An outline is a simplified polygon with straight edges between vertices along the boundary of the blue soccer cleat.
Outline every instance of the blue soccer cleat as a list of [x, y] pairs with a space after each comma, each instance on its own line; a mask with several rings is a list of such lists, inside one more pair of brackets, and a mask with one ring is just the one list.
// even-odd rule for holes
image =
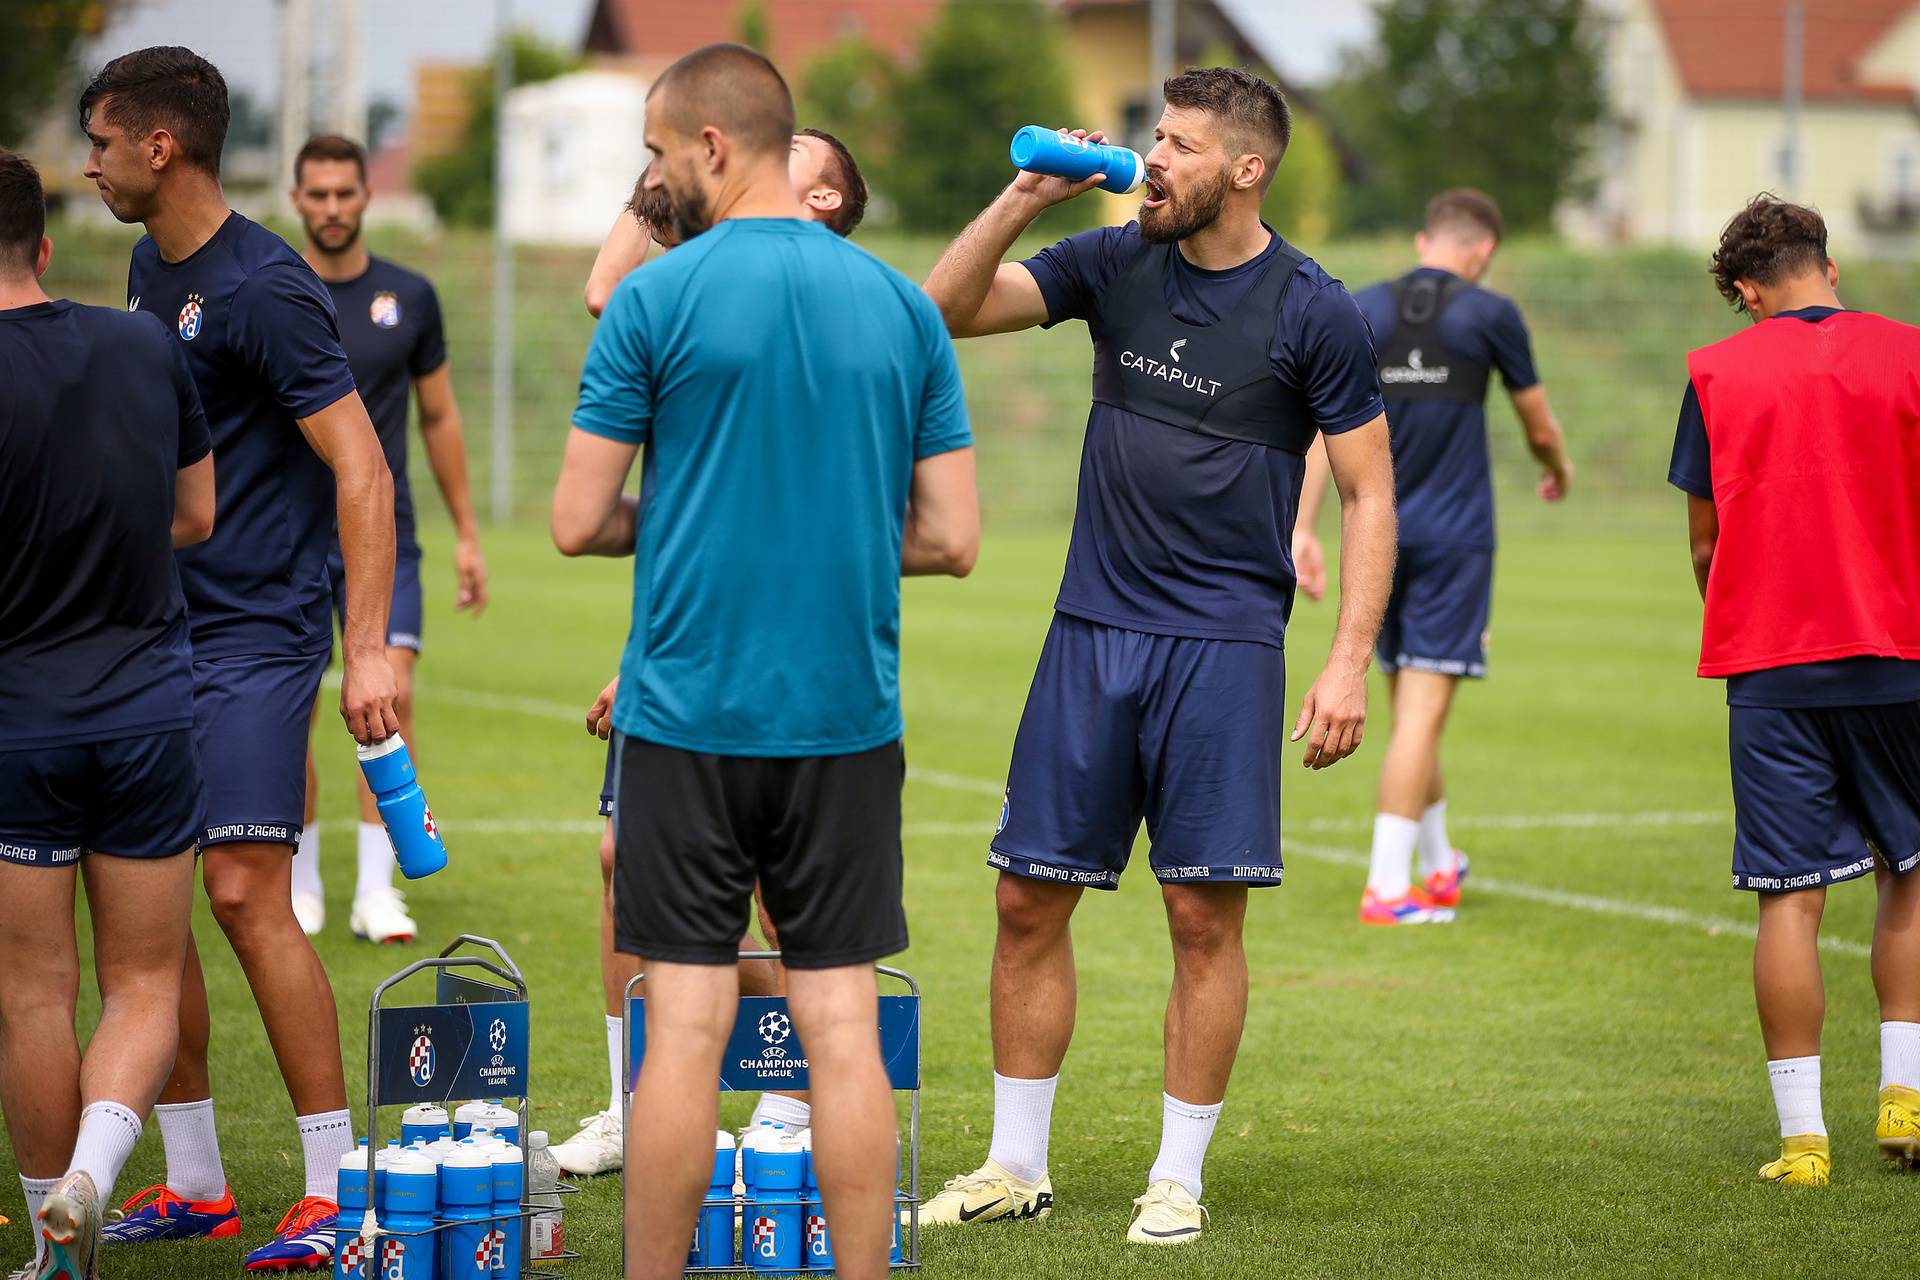
[[233, 1237], [240, 1233], [241, 1223], [230, 1187], [224, 1189], [222, 1197], [214, 1201], [189, 1201], [172, 1192], [162, 1184], [155, 1184], [133, 1195], [122, 1206], [124, 1217], [101, 1226], [101, 1244], [127, 1244], [174, 1240]]
[[293, 1205], [282, 1219], [273, 1240], [250, 1253], [245, 1262], [247, 1271], [260, 1272], [315, 1271], [330, 1268], [335, 1228], [339, 1214], [338, 1205], [332, 1200], [310, 1195]]

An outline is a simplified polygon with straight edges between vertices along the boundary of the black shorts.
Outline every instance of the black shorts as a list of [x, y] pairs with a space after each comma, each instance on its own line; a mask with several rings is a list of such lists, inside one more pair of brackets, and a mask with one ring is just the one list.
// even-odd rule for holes
[[734, 965], [758, 878], [788, 967], [812, 970], [872, 962], [906, 949], [908, 937], [902, 899], [901, 796], [905, 766], [900, 742], [848, 755], [788, 758], [738, 757], [691, 752], [617, 734], [614, 892], [616, 949], [639, 957], [676, 963]]

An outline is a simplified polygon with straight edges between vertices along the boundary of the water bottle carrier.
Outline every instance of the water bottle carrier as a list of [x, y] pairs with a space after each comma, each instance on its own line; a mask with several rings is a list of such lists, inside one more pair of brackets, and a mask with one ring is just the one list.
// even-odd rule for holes
[[[376, 985], [370, 1001], [368, 1030], [367, 1171], [369, 1189], [374, 1185], [380, 1109], [485, 1097], [516, 1100], [520, 1137], [528, 1136], [529, 990], [520, 969], [496, 940], [462, 933], [437, 956], [416, 961]], [[531, 1219], [552, 1208], [528, 1200], [529, 1148], [521, 1142], [521, 1198], [518, 1213], [488, 1213], [486, 1222], [520, 1222], [519, 1274], [527, 1280], [560, 1280], [558, 1273], [534, 1270], [530, 1264], [576, 1258], [574, 1251], [539, 1260], [531, 1256]], [[370, 1203], [362, 1233], [353, 1240], [375, 1258], [383, 1240], [415, 1240], [473, 1227], [475, 1221], [443, 1221], [418, 1230], [397, 1231], [379, 1225], [377, 1205]], [[402, 1006], [383, 1003], [392, 988], [427, 970], [436, 974], [435, 1004]], [[496, 1251], [506, 1237], [496, 1227], [483, 1242]], [[493, 957], [457, 953], [469, 946], [487, 949]], [[565, 1196], [581, 1189], [562, 1181], [554, 1190]], [[467, 976], [474, 969], [486, 977]]]
[[[876, 974], [903, 985], [905, 994], [882, 994], [879, 999], [879, 1031], [883, 1060], [893, 1092], [909, 1094], [907, 1141], [902, 1162], [907, 1184], [894, 1198], [903, 1257], [890, 1266], [894, 1272], [919, 1270], [922, 1265], [919, 1246], [921, 1090], [920, 987], [906, 971], [876, 964]], [[742, 997], [718, 1083], [719, 1091], [793, 1090], [807, 1087], [808, 1067], [782, 997]], [[631, 1083], [645, 1050], [644, 997], [634, 994], [644, 986], [644, 973], [629, 981], [623, 1003], [624, 1079], [629, 1083], [624, 1102], [629, 1113], [632, 1101]], [[821, 1276], [831, 1272], [807, 1268], [754, 1268], [748, 1264], [745, 1239], [735, 1242], [733, 1264], [718, 1266], [687, 1266], [686, 1275]], [[805, 1209], [820, 1202], [806, 1195], [764, 1196], [748, 1194], [704, 1199], [703, 1206], [728, 1206], [743, 1221], [750, 1208]], [[741, 960], [780, 960], [780, 951], [740, 952]], [[622, 1275], [626, 1271], [623, 1244]]]

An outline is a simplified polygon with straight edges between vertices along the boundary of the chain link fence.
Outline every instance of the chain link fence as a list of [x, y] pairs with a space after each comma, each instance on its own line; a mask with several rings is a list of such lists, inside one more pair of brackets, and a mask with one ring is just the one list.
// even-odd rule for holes
[[[1574, 495], [1562, 507], [1548, 508], [1531, 495], [1536, 473], [1497, 378], [1490, 393], [1489, 432], [1503, 532], [1522, 537], [1555, 533], [1674, 533], [1682, 524], [1680, 499], [1664, 481], [1689, 349], [1727, 335], [1746, 322], [1723, 305], [1707, 276], [1705, 255], [1668, 249], [1588, 253], [1557, 245], [1521, 243], [1503, 248], [1486, 283], [1518, 301], [1532, 331], [1538, 368], [1567, 436], [1578, 473]], [[982, 504], [990, 528], [1058, 528], [1070, 521], [1089, 394], [1091, 353], [1082, 325], [958, 343], [978, 445]], [[544, 519], [574, 404], [578, 374], [593, 327], [581, 296], [592, 253], [581, 249], [524, 247], [516, 254], [512, 490], [517, 519]], [[453, 233], [427, 238], [374, 229], [368, 236], [373, 250], [430, 277], [440, 292], [456, 389], [465, 420], [476, 498], [490, 491], [491, 246], [482, 234]], [[125, 305], [126, 260], [135, 237], [115, 228], [55, 226], [56, 254], [45, 285], [53, 294], [106, 305]], [[1840, 293], [1848, 305], [1915, 321], [1920, 265], [1844, 262]], [[1405, 242], [1342, 241], [1314, 250], [1322, 265], [1356, 289], [1408, 269], [1412, 250]], [[943, 246], [936, 240], [873, 235], [860, 243], [915, 279], [923, 279]], [[438, 506], [423, 495], [423, 513]]]

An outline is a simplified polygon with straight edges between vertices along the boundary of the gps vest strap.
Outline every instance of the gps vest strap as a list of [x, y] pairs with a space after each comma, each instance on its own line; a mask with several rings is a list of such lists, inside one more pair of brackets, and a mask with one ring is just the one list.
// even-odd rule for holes
[[1920, 659], [1920, 377], [1920, 330], [1868, 313], [1838, 312], [1814, 323], [1791, 317], [1771, 318], [1688, 356], [1688, 367], [1706, 425], [1718, 535], [1707, 586], [1700, 675], [1717, 677], [1796, 664], [1867, 655]]
[[1164, 292], [1175, 246], [1149, 243], [1099, 297], [1092, 327], [1094, 342], [1093, 400], [1115, 408], [1197, 434], [1305, 453], [1318, 429], [1303, 392], [1274, 376], [1271, 351], [1281, 297], [1292, 274], [1306, 258], [1282, 241], [1238, 304], [1213, 325], [1190, 325], [1171, 315]]
[[1441, 337], [1441, 320], [1448, 306], [1475, 286], [1457, 275], [1443, 278], [1416, 272], [1394, 281], [1390, 287], [1398, 316], [1392, 339], [1378, 356], [1382, 395], [1389, 400], [1436, 401], [1478, 404], [1484, 401], [1490, 373], [1490, 361], [1472, 359], [1451, 348]]

